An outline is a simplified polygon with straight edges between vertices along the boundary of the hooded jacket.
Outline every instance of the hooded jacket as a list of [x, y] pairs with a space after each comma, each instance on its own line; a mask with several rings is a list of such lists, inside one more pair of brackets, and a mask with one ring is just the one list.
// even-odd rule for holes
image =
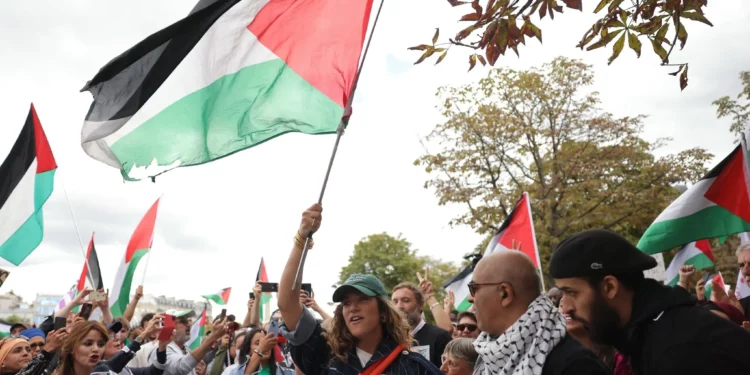
[[633, 300], [631, 318], [625, 328], [623, 340], [614, 346], [630, 360], [634, 375], [669, 375], [708, 374], [737, 375], [750, 373], [750, 356], [747, 351], [750, 346], [750, 333], [730, 321], [721, 318], [707, 310], [696, 306], [696, 300], [682, 288], [666, 287], [653, 280], [647, 279], [636, 291]]

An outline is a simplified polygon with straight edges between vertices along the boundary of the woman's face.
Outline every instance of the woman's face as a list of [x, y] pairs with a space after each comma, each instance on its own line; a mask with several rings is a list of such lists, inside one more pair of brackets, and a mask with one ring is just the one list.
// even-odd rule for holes
[[31, 351], [32, 357], [36, 356], [36, 355], [40, 354], [45, 344], [45, 340], [42, 336], [36, 336], [28, 340]]
[[461, 358], [455, 357], [449, 353], [445, 353], [442, 358], [442, 364], [440, 370], [447, 375], [472, 375], [473, 369], [465, 359]]
[[460, 337], [467, 338], [471, 338], [476, 339], [479, 335], [480, 332], [477, 326], [476, 321], [469, 316], [463, 316], [459, 321], [456, 329], [459, 333]]
[[28, 343], [16, 344], [13, 348], [12, 348], [2, 364], [3, 370], [5, 372], [17, 372], [22, 369], [30, 362], [32, 358], [31, 349]]
[[375, 297], [370, 297], [358, 292], [351, 292], [345, 296], [342, 302], [342, 314], [347, 328], [354, 338], [360, 339], [381, 329], [381, 319], [377, 301]]
[[92, 329], [88, 333], [75, 349], [74, 354], [74, 360], [80, 365], [92, 368], [101, 361], [105, 351], [106, 341], [104, 336], [99, 331]]

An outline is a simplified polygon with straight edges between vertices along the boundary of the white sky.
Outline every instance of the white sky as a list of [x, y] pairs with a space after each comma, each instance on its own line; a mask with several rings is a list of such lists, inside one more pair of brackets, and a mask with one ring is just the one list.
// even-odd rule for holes
[[[67, 191], [84, 243], [94, 231], [106, 287], [110, 286], [132, 231], [153, 201], [163, 193], [152, 254], [145, 282], [145, 293], [198, 299], [201, 294], [233, 286], [229, 313], [242, 314], [262, 255], [272, 280], [279, 280], [302, 211], [317, 198], [334, 137], [290, 134], [211, 164], [175, 170], [157, 178], [157, 182], [123, 183], [118, 171], [87, 157], [80, 148], [80, 129], [92, 97], [79, 91], [101, 66], [150, 34], [185, 16], [194, 5], [190, 0], [62, 1], [41, 0], [0, 3], [0, 161], [6, 156], [27, 116], [29, 102], [34, 102], [59, 165], [55, 190], [45, 209], [46, 234], [43, 244], [18, 268], [0, 259], [0, 267], [12, 271], [2, 290], [13, 290], [31, 301], [37, 293], [64, 293], [77, 279], [84, 258], [63, 190]], [[375, 232], [402, 233], [421, 253], [456, 262], [482, 240], [468, 228], [450, 228], [446, 223], [464, 207], [439, 207], [433, 193], [422, 188], [427, 175], [411, 163], [424, 151], [419, 142], [439, 120], [434, 93], [437, 86], [475, 81], [488, 71], [480, 66], [467, 75], [467, 51], [454, 50], [441, 65], [412, 65], [419, 55], [405, 48], [429, 41], [435, 27], [453, 27], [442, 31], [444, 36], [456, 34], [456, 19], [467, 11], [451, 8], [445, 0], [386, 0], [356, 97], [353, 119], [342, 142], [326, 195], [323, 229], [316, 235], [316, 247], [309, 256], [305, 281], [313, 284], [321, 306], [330, 299], [332, 287], [358, 240]], [[604, 109], [618, 116], [647, 114], [645, 138], [674, 137], [665, 153], [696, 146], [706, 147], [720, 158], [729, 153], [733, 138], [728, 132], [729, 121], [717, 120], [711, 101], [721, 96], [739, 93], [738, 71], [750, 69], [750, 4], [743, 1], [713, 1], [706, 11], [715, 28], [690, 21], [687, 48], [673, 54], [672, 62], [690, 61], [690, 86], [680, 94], [677, 79], [666, 74], [672, 68], [661, 68], [646, 41], [640, 61], [628, 47], [611, 67], [605, 63], [612, 49], [585, 53], [573, 47], [593, 21], [591, 3], [583, 14], [570, 10], [552, 22], [542, 22], [544, 45], [533, 40], [520, 50], [521, 59], [512, 54], [500, 58], [497, 65], [521, 68], [542, 64], [559, 55], [581, 58], [595, 66], [598, 75], [594, 88], [601, 93]]]

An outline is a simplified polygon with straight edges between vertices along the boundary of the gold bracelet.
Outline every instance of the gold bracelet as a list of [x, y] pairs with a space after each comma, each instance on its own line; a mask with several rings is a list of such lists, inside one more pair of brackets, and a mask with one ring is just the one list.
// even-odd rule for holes
[[[301, 249], [304, 249], [305, 241], [299, 235], [299, 233], [295, 233], [294, 239], [295, 245]], [[312, 249], [314, 245], [314, 241], [310, 238], [308, 246], [308, 249]]]

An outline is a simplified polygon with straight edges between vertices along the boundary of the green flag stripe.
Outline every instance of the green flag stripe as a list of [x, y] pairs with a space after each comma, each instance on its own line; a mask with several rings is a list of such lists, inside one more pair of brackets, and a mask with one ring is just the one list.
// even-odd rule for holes
[[149, 249], [144, 249], [142, 250], [138, 250], [134, 253], [125, 275], [118, 298], [116, 303], [111, 306], [111, 312], [114, 317], [119, 317], [123, 315], [130, 300], [130, 293], [133, 277], [141, 258], [148, 253]]

